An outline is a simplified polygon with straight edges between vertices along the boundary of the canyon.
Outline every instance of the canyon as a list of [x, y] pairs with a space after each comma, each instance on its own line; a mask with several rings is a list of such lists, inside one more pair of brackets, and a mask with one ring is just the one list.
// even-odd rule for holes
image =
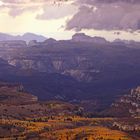
[[[103, 38], [99, 37], [90, 37], [82, 33], [74, 34], [71, 40], [56, 40], [51, 38], [41, 42], [34, 40], [27, 42], [20, 40], [14, 41], [0, 42], [0, 57], [7, 65], [0, 77], [2, 81], [9, 82], [22, 83], [26, 90], [30, 92], [42, 100], [56, 99], [60, 99], [72, 102], [81, 102], [83, 99], [87, 101], [92, 100], [97, 103], [97, 107], [100, 103], [102, 107], [111, 104], [115, 99], [124, 94], [124, 92], [130, 89], [139, 85], [140, 75], [140, 54], [139, 56], [140, 50], [139, 48], [128, 47], [126, 43], [112, 42], [107, 41]], [[4, 69], [4, 65], [0, 68]]]
[[[56, 40], [51, 38], [41, 42], [36, 40], [24, 41], [26, 40], [8, 40], [0, 41], [0, 126], [0, 138], [46, 139], [44, 138], [65, 139], [69, 138], [74, 139], [84, 138], [87, 139], [107, 139], [111, 138], [114, 140], [126, 139], [131, 140], [139, 140], [140, 134], [139, 136], [140, 126], [139, 122], [140, 112], [140, 60], [140, 50], [137, 43], [128, 42], [117, 40], [119, 41], [110, 42], [100, 37], [90, 37], [80, 33], [73, 36], [71, 40]], [[92, 134], [96, 131], [96, 134]]]

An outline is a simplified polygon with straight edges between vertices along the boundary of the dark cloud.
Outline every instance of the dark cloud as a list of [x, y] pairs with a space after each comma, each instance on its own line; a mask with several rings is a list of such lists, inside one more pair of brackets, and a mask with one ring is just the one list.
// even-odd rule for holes
[[[140, 30], [140, 13], [139, 15], [140, 7], [140, 0], [0, 0], [1, 1], [3, 2], [3, 8], [8, 8], [9, 10], [9, 15], [13, 16], [14, 17], [19, 15], [26, 11], [34, 11], [34, 10], [38, 11], [42, 10], [42, 13], [38, 12], [36, 18], [40, 20], [44, 20], [57, 19], [65, 17], [71, 15], [75, 15], [67, 22], [66, 29], [70, 30], [74, 29], [78, 31], [85, 29], [109, 30], [119, 30], [132, 31], [136, 31]], [[66, 3], [64, 2], [68, 2], [71, 1], [75, 4], [75, 6], [71, 3], [64, 4]], [[51, 3], [53, 5], [47, 5], [47, 2]], [[59, 4], [61, 3], [62, 5]]]
[[[140, 3], [140, 1], [138, 0], [94, 0], [97, 2], [104, 3], [102, 2], [106, 3], [110, 3], [119, 2], [132, 3]], [[92, 1], [93, 0], [91, 0], [91, 1]]]
[[117, 2], [129, 3], [133, 4], [140, 3], [140, 0], [76, 0], [80, 3], [85, 3], [89, 4], [102, 3], [119, 3]]
[[138, 0], [79, 0], [80, 7], [78, 13], [76, 13], [70, 21], [68, 21], [66, 29], [70, 30], [71, 29], [79, 30], [86, 29], [109, 30], [123, 30], [127, 31], [130, 30], [137, 31], [135, 30], [140, 30], [140, 13], [139, 15], [140, 9], [140, 1]]

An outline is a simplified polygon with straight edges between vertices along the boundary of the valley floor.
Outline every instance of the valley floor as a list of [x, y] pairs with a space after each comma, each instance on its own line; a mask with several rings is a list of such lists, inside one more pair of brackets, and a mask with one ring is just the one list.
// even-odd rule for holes
[[9, 119], [11, 120], [5, 119], [1, 119], [0, 122], [0, 140], [26, 140], [24, 139], [31, 140], [135, 140], [139, 138], [133, 138], [127, 133], [117, 130], [110, 128], [111, 124], [117, 119], [111, 118], [86, 118], [74, 116], [68, 117], [70, 116], [60, 116], [56, 117], [52, 116], [49, 118], [43, 117], [34, 119], [28, 118], [25, 119], [27, 120], [23, 120]]

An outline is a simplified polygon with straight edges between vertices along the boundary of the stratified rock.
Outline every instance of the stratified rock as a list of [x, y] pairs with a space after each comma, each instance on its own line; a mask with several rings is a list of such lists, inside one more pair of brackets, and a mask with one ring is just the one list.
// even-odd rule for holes
[[27, 47], [27, 45], [25, 41], [19, 40], [11, 40], [7, 41], [0, 41], [0, 47], [6, 47], [13, 48], [14, 46], [14, 48], [18, 47], [22, 48], [23, 47]]

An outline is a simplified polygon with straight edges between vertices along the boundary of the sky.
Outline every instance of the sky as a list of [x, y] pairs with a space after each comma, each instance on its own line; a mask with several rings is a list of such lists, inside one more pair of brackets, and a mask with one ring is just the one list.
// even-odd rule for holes
[[117, 38], [129, 40], [133, 40], [140, 41], [140, 0], [0, 0], [0, 32], [14, 34], [23, 34], [27, 32], [31, 32], [33, 33], [45, 35], [47, 37], [52, 37], [58, 39], [70, 39], [72, 35], [78, 32], [83, 32], [91, 36], [99, 36], [104, 37], [108, 40], [113, 40]]

